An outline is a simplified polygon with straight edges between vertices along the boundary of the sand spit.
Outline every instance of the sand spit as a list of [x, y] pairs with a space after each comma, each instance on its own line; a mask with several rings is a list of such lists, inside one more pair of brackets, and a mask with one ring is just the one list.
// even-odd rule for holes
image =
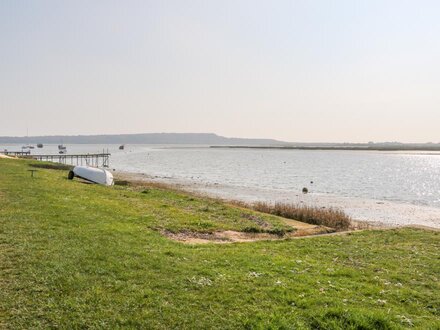
[[143, 181], [170, 185], [180, 189], [199, 194], [204, 194], [211, 197], [248, 202], [264, 201], [273, 202], [302, 203], [308, 205], [320, 207], [330, 207], [342, 209], [356, 221], [366, 222], [374, 226], [384, 226], [393, 227], [418, 225], [433, 228], [440, 228], [440, 208], [424, 206], [388, 201], [369, 199], [343, 197], [317, 193], [302, 194], [298, 192], [276, 189], [266, 189], [251, 187], [241, 187], [218, 184], [206, 183], [202, 183], [189, 180], [176, 179], [167, 177], [154, 177], [139, 173], [116, 172], [116, 177], [125, 180]]
[[16, 157], [13, 157], [0, 153], [0, 159], [16, 159]]

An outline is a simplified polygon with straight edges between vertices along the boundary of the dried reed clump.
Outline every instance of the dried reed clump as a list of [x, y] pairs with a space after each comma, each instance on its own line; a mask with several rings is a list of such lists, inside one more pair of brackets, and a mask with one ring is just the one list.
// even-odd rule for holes
[[345, 230], [350, 228], [352, 220], [345, 212], [339, 209], [331, 208], [322, 208], [298, 204], [280, 203], [271, 204], [264, 202], [257, 202], [252, 205], [252, 208], [260, 212], [271, 214], [311, 224], [324, 226], [336, 229], [337, 230]]

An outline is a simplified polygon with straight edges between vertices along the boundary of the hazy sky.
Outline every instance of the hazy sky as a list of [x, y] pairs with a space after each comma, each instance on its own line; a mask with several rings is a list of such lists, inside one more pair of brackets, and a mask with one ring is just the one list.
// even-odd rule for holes
[[409, 142], [440, 141], [440, 1], [368, 0], [324, 1], [310, 0], [294, 1], [223, 0], [91, 1], [40, 1], [0, 0], [0, 135], [26, 135], [26, 127], [31, 135], [164, 132], [214, 132], [225, 136], [274, 138], [291, 141], [405, 141]]

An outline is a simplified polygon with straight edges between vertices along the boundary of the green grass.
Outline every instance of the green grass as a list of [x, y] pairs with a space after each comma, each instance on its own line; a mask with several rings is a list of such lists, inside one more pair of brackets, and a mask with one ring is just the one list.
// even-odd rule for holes
[[225, 205], [219, 202], [165, 190], [151, 188], [142, 193], [127, 186], [104, 187], [66, 180], [67, 171], [39, 169], [34, 179], [30, 177], [28, 161], [0, 160], [0, 328], [14, 329], [45, 328], [175, 328], [340, 329], [397, 329], [401, 328], [440, 329], [440, 260], [439, 256], [440, 236], [438, 232], [410, 229], [359, 232], [347, 235], [278, 241], [228, 244], [187, 245], [170, 240], [160, 234], [160, 230], [212, 232], [216, 230], [287, 229], [280, 218]]

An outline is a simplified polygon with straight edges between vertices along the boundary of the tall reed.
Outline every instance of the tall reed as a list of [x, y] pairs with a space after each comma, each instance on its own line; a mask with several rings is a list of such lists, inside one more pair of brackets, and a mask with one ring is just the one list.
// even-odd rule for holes
[[323, 208], [312, 206], [298, 204], [282, 203], [277, 203], [273, 204], [265, 202], [258, 202], [253, 204], [252, 203], [252, 208], [260, 212], [271, 214], [311, 224], [329, 227], [339, 230], [345, 230], [350, 228], [352, 220], [345, 212], [339, 209], [331, 208]]

